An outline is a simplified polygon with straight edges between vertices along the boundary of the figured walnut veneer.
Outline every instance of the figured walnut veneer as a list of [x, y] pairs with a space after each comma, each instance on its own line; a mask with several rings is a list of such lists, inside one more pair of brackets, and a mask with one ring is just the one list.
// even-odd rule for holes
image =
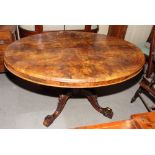
[[4, 59], [6, 68], [17, 76], [32, 82], [45, 85], [51, 86], [73, 88], [87, 88], [103, 86], [119, 83], [126, 80], [131, 78], [138, 74], [141, 70], [145, 62], [144, 54], [134, 45], [126, 41], [118, 39], [113, 37], [109, 37], [99, 34], [90, 33], [84, 32], [76, 32], [73, 31], [69, 32], [50, 32], [27, 37], [15, 42], [8, 46], [7, 50], [6, 50]]

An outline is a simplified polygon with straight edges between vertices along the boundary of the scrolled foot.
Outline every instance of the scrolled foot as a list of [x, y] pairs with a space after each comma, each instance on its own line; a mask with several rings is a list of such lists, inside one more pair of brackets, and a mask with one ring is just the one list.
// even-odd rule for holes
[[71, 97], [72, 93], [68, 92], [70, 93], [64, 94], [66, 95], [63, 94], [59, 96], [59, 101], [57, 107], [55, 111], [52, 115], [47, 115], [44, 120], [43, 125], [46, 125], [44, 126], [49, 127], [58, 116], [59, 116], [63, 109], [68, 99]]
[[56, 118], [52, 115], [47, 115], [44, 120], [43, 125], [47, 127], [48, 127], [52, 124], [55, 119]]
[[111, 108], [107, 107], [106, 108], [102, 108], [102, 113], [104, 116], [110, 118], [111, 120], [113, 116], [113, 112]]

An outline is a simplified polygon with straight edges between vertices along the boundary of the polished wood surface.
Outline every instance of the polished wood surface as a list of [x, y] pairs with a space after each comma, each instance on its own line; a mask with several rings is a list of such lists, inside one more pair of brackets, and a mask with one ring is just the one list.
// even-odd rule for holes
[[155, 129], [155, 112], [149, 112], [145, 113], [135, 114], [131, 116], [131, 119], [134, 120], [137, 127], [137, 128], [144, 129]]
[[16, 41], [16, 26], [14, 25], [0, 25], [0, 73], [4, 72], [5, 71], [4, 62], [4, 52], [9, 44], [13, 42], [15, 39]]
[[108, 34], [106, 35], [116, 37], [120, 39], [124, 39], [125, 37], [128, 26], [129, 25], [109, 25]]
[[147, 112], [149, 113], [144, 113], [136, 114], [132, 115], [130, 120], [116, 121], [118, 122], [105, 123], [93, 125], [78, 127], [75, 129], [155, 129], [155, 112]]
[[13, 34], [15, 30], [16, 31], [17, 26], [15, 25], [0, 25], [0, 31], [11, 31]]
[[136, 129], [137, 128], [135, 122], [132, 120], [122, 120], [124, 121], [120, 121], [108, 123], [98, 124], [86, 126], [77, 127], [76, 129]]
[[143, 53], [137, 47], [130, 43], [126, 41], [112, 37], [107, 37], [103, 35], [99, 34], [90, 33], [84, 32], [50, 32], [27, 37], [15, 42], [8, 47], [5, 53], [5, 65], [7, 69], [16, 75], [22, 78], [30, 81], [36, 83], [46, 85], [59, 87], [80, 88], [86, 88], [104, 86], [122, 82], [131, 78], [138, 74], [141, 70], [145, 62], [145, 58]]
[[0, 73], [3, 73], [5, 71], [4, 62], [4, 52], [7, 47], [9, 44], [0, 44]]

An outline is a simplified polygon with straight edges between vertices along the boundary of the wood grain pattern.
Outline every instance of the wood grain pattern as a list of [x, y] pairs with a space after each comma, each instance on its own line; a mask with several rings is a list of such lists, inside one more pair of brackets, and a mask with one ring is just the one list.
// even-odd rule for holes
[[9, 31], [13, 33], [15, 32], [13, 31], [16, 31], [17, 26], [15, 25], [0, 25], [0, 31]]
[[126, 25], [109, 25], [109, 27], [108, 34], [106, 35], [116, 37], [120, 39], [124, 39], [125, 37], [128, 26]]
[[145, 62], [145, 58], [143, 53], [137, 47], [130, 43], [126, 41], [112, 37], [107, 37], [103, 35], [85, 32], [80, 32], [68, 31], [66, 32], [50, 32], [27, 37], [15, 42], [8, 47], [5, 53], [4, 59], [6, 68], [17, 76], [32, 82], [45, 85], [52, 86], [60, 87], [79, 88], [87, 88], [103, 86], [119, 83], [123, 81], [127, 80], [133, 77], [138, 74], [141, 70]]
[[0, 25], [0, 73], [5, 71], [4, 62], [4, 52], [6, 49], [6, 47], [16, 39], [16, 26], [14, 25]]
[[155, 129], [155, 112], [146, 112], [148, 113], [144, 113], [136, 114], [132, 115], [131, 118], [132, 119], [135, 121], [137, 127], [143, 129]]
[[7, 47], [9, 44], [0, 44], [0, 73], [5, 71], [4, 62], [4, 52]]
[[86, 126], [77, 127], [76, 129], [137, 129], [138, 128], [133, 120], [122, 120], [124, 121], [120, 121], [108, 123], [98, 124]]
[[98, 124], [86, 126], [78, 127], [75, 129], [155, 129], [155, 112], [146, 112], [148, 113], [143, 113], [131, 115], [131, 119], [129, 120], [118, 121], [114, 122]]

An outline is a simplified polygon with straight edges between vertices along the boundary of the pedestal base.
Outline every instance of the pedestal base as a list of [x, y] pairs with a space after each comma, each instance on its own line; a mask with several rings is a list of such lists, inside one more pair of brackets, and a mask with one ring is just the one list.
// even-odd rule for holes
[[43, 123], [46, 127], [50, 126], [53, 122], [59, 115], [62, 111], [67, 102], [68, 99], [73, 96], [77, 94], [78, 93], [79, 93], [87, 98], [88, 100], [95, 109], [106, 117], [111, 118], [112, 118], [113, 114], [113, 112], [111, 108], [107, 107], [104, 108], [99, 105], [97, 100], [97, 96], [94, 91], [93, 89], [87, 90], [89, 89], [69, 89], [71, 90], [67, 90], [67, 92], [64, 92], [64, 94], [59, 95], [59, 100], [56, 110], [53, 114], [49, 115], [46, 116]]

